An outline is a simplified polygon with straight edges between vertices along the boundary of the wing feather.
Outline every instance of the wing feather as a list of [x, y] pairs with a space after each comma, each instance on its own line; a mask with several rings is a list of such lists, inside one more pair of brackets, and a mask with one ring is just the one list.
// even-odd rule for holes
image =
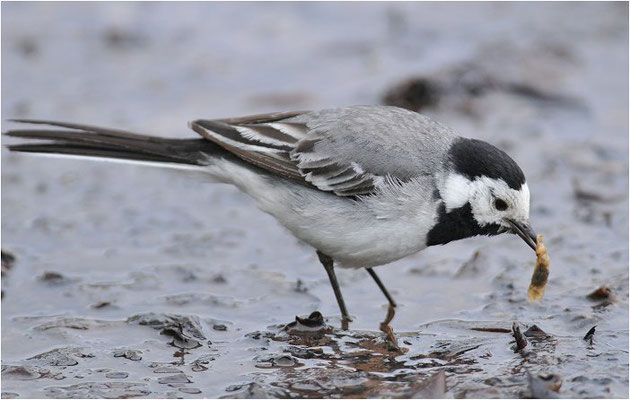
[[352, 160], [333, 159], [316, 151], [316, 143], [325, 138], [313, 134], [305, 123], [283, 121], [303, 113], [278, 113], [229, 119], [211, 120], [197, 120], [190, 123], [191, 128], [206, 138], [251, 164], [304, 184], [314, 186], [323, 191], [330, 191], [340, 196], [353, 196], [372, 193], [382, 179], [366, 172]]
[[454, 135], [449, 129], [419, 114], [393, 107], [369, 106], [354, 106], [315, 112], [298, 112], [263, 114], [237, 118], [214, 120], [199, 120], [191, 122], [191, 127], [203, 136], [248, 162], [284, 177], [341, 196], [372, 195], [391, 178], [403, 183], [416, 176], [431, 174], [440, 161]]

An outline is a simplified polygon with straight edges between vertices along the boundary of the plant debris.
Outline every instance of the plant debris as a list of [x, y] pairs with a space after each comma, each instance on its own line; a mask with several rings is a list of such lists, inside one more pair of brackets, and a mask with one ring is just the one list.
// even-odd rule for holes
[[522, 334], [519, 327], [517, 322], [513, 322], [512, 330], [513, 336], [516, 342], [516, 346], [513, 347], [515, 353], [516, 353], [523, 349], [527, 346], [528, 343], [526, 339]]
[[594, 334], [596, 330], [596, 326], [593, 326], [586, 334], [582, 340], [589, 341], [591, 345], [593, 344], [593, 340]]
[[539, 338], [543, 339], [551, 336], [549, 335], [536, 325], [532, 325], [532, 326], [528, 328], [524, 333], [523, 331], [523, 335], [527, 337]]
[[201, 347], [201, 343], [197, 340], [185, 333], [184, 330], [183, 324], [179, 323], [175, 323], [164, 327], [160, 332], [161, 335], [165, 335], [173, 337], [174, 339], [170, 344], [181, 349], [191, 349]]
[[387, 91], [383, 97], [383, 103], [387, 105], [395, 106], [408, 109], [414, 111], [419, 111], [427, 107], [435, 106], [442, 95], [442, 90], [438, 84], [434, 81], [426, 78], [419, 77], [417, 78], [411, 78], [396, 85]]
[[484, 332], [499, 333], [510, 333], [513, 331], [512, 330], [504, 328], [488, 327], [474, 327], [469, 329], [476, 331]]
[[594, 291], [587, 295], [587, 298], [594, 300], [606, 299], [610, 298], [612, 293], [611, 289], [607, 286], [601, 286]]
[[11, 253], [5, 250], [1, 250], [1, 273], [3, 277], [8, 271], [8, 270], [12, 268], [15, 263], [16, 259], [14, 255]]
[[107, 301], [100, 301], [100, 302], [93, 304], [91, 307], [95, 309], [99, 309], [111, 306], [112, 305], [111, 302]]
[[173, 314], [148, 313], [131, 316], [127, 319], [127, 323], [136, 323], [140, 325], [148, 325], [155, 329], [160, 330], [160, 334], [173, 337], [174, 339], [170, 344], [181, 349], [191, 349], [201, 347], [201, 340], [207, 339], [203, 333], [198, 316], [185, 316]]
[[323, 316], [319, 311], [314, 311], [306, 318], [302, 318], [298, 316], [295, 317], [295, 321], [287, 324], [284, 328], [284, 330], [289, 332], [312, 331], [320, 331], [329, 329], [329, 327], [325, 324]]
[[536, 253], [537, 259], [535, 268], [532, 276], [530, 285], [528, 289], [528, 299], [531, 301], [538, 301], [542, 299], [546, 286], [549, 274], [550, 261], [543, 239], [543, 235], [538, 235], [536, 242]]

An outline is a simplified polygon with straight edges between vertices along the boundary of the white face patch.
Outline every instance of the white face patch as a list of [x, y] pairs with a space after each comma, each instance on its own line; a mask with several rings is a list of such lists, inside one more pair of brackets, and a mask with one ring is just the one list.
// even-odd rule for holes
[[[529, 217], [530, 192], [526, 182], [517, 190], [510, 188], [504, 180], [485, 177], [478, 177], [471, 181], [464, 176], [456, 173], [451, 173], [444, 180], [440, 189], [440, 196], [444, 203], [447, 212], [463, 206], [467, 203], [471, 204], [473, 216], [479, 225], [498, 224], [507, 228], [511, 227], [505, 222], [506, 218], [525, 223]], [[495, 205], [496, 198], [502, 200], [507, 204], [506, 210], [499, 210]]]
[[472, 182], [462, 175], [454, 173], [448, 175], [444, 182], [443, 186], [440, 191], [440, 196], [444, 202], [447, 213], [454, 209], [464, 206], [469, 200], [471, 194]]

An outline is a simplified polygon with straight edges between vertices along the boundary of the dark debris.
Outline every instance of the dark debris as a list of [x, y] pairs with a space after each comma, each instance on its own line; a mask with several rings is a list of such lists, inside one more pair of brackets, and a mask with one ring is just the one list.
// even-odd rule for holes
[[611, 289], [607, 286], [601, 286], [594, 291], [587, 295], [587, 298], [597, 301], [598, 300], [606, 299], [610, 298], [612, 293]]
[[516, 346], [513, 347], [515, 353], [519, 352], [520, 351], [526, 347], [528, 343], [526, 339], [522, 334], [519, 327], [517, 322], [513, 322], [512, 330], [513, 336], [516, 342]]
[[425, 108], [437, 105], [439, 100], [442, 95], [442, 90], [437, 83], [429, 79], [421, 77], [416, 77], [404, 81], [397, 84], [388, 90], [384, 95], [382, 99], [383, 104], [399, 107], [414, 111], [419, 111]]
[[593, 343], [593, 338], [596, 330], [596, 326], [593, 326], [586, 334], [583, 338], [583, 340], [591, 342], [590, 343], [591, 346]]
[[549, 335], [536, 325], [535, 324], [530, 327], [524, 332], [523, 333], [524, 336], [532, 338], [544, 339], [550, 337], [550, 335]]
[[10, 252], [5, 250], [1, 250], [1, 275], [3, 276], [14, 266], [16, 259], [16, 257]]

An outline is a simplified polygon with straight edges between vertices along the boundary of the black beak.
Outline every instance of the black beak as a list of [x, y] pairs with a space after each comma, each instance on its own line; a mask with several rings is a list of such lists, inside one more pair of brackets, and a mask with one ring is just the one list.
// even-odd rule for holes
[[536, 243], [537, 235], [535, 232], [527, 222], [525, 223], [518, 222], [508, 219], [505, 220], [510, 224], [513, 232], [519, 236], [536, 252]]

